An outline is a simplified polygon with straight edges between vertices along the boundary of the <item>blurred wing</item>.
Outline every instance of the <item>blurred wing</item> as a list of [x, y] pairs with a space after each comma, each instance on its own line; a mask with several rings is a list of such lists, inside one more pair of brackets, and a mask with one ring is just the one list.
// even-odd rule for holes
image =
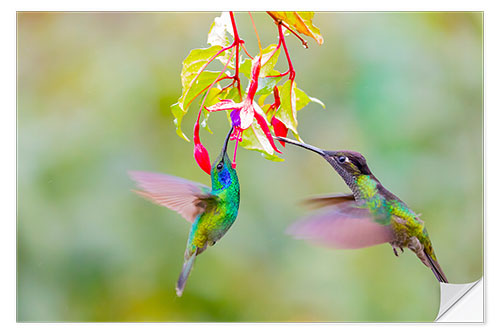
[[311, 205], [317, 207], [321, 207], [340, 204], [341, 203], [350, 202], [354, 202], [355, 199], [353, 194], [345, 194], [341, 193], [339, 194], [332, 194], [321, 196], [312, 197], [307, 199], [303, 201], [305, 204]]
[[310, 216], [296, 223], [286, 231], [299, 239], [305, 239], [322, 245], [340, 249], [351, 249], [367, 247], [392, 241], [394, 237], [390, 226], [376, 223], [368, 209], [358, 207], [354, 204], [349, 202], [345, 202], [333, 207], [325, 208]]
[[190, 222], [193, 223], [198, 215], [204, 212], [208, 205], [215, 203], [217, 198], [210, 194], [210, 188], [204, 185], [186, 180], [185, 179], [164, 174], [138, 171], [132, 171], [128, 173], [132, 179], [136, 182], [138, 187], [143, 191], [133, 191], [159, 205], [164, 206], [177, 212]]

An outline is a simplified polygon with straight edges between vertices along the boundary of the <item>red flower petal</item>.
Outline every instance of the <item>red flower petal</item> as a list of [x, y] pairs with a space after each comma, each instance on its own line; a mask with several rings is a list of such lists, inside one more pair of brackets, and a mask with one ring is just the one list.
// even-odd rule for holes
[[[276, 136], [286, 137], [288, 132], [288, 129], [278, 118], [274, 117], [273, 117], [271, 121], [272, 127], [273, 125], [274, 132]], [[278, 141], [283, 145], [281, 146], [285, 147], [285, 143], [281, 141]]]
[[195, 145], [194, 148], [194, 156], [197, 163], [203, 171], [210, 175], [211, 173], [211, 165], [209, 156], [208, 152], [205, 147], [201, 144], [199, 134], [199, 119], [195, 124], [193, 134], [193, 140]]
[[276, 109], [280, 106], [281, 102], [280, 101], [279, 90], [277, 86], [274, 86], [273, 91], [273, 93], [275, 101], [273, 104], [275, 110]]
[[194, 156], [197, 163], [203, 171], [210, 175], [211, 173], [211, 165], [209, 156], [208, 152], [204, 146], [200, 143], [199, 144], [195, 144], [194, 151]]
[[209, 107], [205, 107], [206, 110], [210, 112], [214, 112], [223, 110], [238, 109], [242, 107], [242, 103], [237, 103], [231, 100], [221, 100], [221, 101]]
[[282, 152], [278, 150], [274, 143], [269, 127], [268, 127], [266, 119], [260, 113], [256, 112], [254, 112], [255, 117], [259, 125], [265, 134], [268, 140], [273, 148], [276, 152], [280, 153]]
[[253, 100], [258, 87], [258, 78], [260, 73], [261, 65], [261, 55], [257, 58], [256, 56], [252, 62], [251, 74], [251, 78], [248, 89], [247, 94], [247, 99]]
[[199, 119], [195, 124], [193, 132], [193, 140], [195, 145], [200, 144], [199, 129]]

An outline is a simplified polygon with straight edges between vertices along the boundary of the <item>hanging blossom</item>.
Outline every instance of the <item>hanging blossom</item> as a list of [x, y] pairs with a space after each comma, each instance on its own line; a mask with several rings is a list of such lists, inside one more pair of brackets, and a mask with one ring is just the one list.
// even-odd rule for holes
[[211, 173], [211, 165], [209, 155], [207, 150], [201, 143], [199, 135], [199, 122], [195, 122], [194, 133], [194, 139], [193, 137], [195, 147], [194, 148], [194, 156], [197, 163], [203, 171], [210, 175]]
[[[211, 173], [211, 165], [209, 155], [207, 150], [201, 143], [199, 132], [199, 125], [201, 113], [202, 110], [200, 109], [196, 123], [195, 123], [193, 136], [194, 142], [194, 156], [197, 163], [203, 171], [210, 175]], [[208, 87], [207, 92], [203, 100], [202, 105], [203, 105], [208, 94], [208, 92], [219, 79], [229, 64], [230, 60], [234, 54], [236, 50], [233, 50], [223, 70], [219, 74], [216, 80]], [[234, 43], [236, 43], [236, 48], [242, 41], [238, 38], [236, 38]], [[237, 79], [238, 84], [239, 86], [239, 79]], [[237, 75], [234, 76], [237, 77]]]
[[222, 100], [214, 105], [206, 108], [207, 111], [212, 112], [227, 110], [233, 110], [230, 115], [230, 116], [234, 130], [229, 140], [236, 140], [235, 151], [232, 164], [233, 168], [236, 166], [236, 153], [238, 144], [242, 139], [242, 133], [252, 125], [254, 119], [255, 119], [263, 131], [272, 147], [276, 152], [281, 153], [275, 145], [264, 113], [260, 107], [254, 99], [258, 86], [258, 79], [261, 67], [261, 56], [255, 57], [252, 62], [251, 77], [249, 85], [247, 90], [245, 99], [241, 102], [237, 103], [230, 99]]

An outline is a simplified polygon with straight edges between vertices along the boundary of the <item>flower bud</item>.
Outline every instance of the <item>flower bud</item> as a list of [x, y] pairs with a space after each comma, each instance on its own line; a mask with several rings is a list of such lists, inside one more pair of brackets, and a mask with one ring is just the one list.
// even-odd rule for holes
[[208, 174], [210, 175], [211, 173], [211, 165], [209, 155], [207, 149], [200, 143], [196, 144], [195, 143], [194, 152], [194, 156], [196, 161], [200, 168]]
[[[273, 117], [271, 121], [272, 127], [273, 125], [274, 132], [276, 136], [286, 137], [288, 132], [288, 128], [284, 125], [285, 124], [278, 119], [279, 118]], [[284, 148], [285, 147], [285, 143], [281, 141], [280, 142]]]

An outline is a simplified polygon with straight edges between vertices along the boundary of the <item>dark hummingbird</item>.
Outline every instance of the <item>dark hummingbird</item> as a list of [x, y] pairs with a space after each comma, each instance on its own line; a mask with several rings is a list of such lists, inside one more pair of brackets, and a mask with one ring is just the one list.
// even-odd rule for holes
[[398, 248], [402, 252], [405, 247], [414, 252], [424, 265], [430, 268], [439, 282], [449, 283], [437, 260], [429, 235], [422, 220], [401, 200], [383, 186], [370, 170], [365, 159], [360, 153], [352, 151], [326, 151], [310, 145], [278, 136], [278, 140], [302, 147], [319, 154], [328, 162], [343, 179], [353, 194], [335, 194], [309, 199], [308, 202], [324, 208], [317, 213], [291, 226], [289, 232], [299, 238], [306, 239], [337, 248], [360, 248], [388, 242], [392, 247], [395, 255], [398, 256]]
[[142, 190], [135, 192], [157, 204], [164, 206], [179, 213], [192, 224], [190, 231], [184, 256], [184, 263], [176, 287], [177, 296], [181, 296], [185, 287], [187, 279], [193, 266], [196, 257], [206, 250], [207, 246], [213, 246], [229, 229], [237, 217], [240, 199], [240, 188], [236, 171], [232, 166], [227, 153], [228, 142], [233, 129], [232, 127], [225, 140], [221, 153], [211, 167], [211, 173], [212, 187], [210, 188], [204, 185], [170, 175], [138, 171], [130, 172], [130, 176]]

